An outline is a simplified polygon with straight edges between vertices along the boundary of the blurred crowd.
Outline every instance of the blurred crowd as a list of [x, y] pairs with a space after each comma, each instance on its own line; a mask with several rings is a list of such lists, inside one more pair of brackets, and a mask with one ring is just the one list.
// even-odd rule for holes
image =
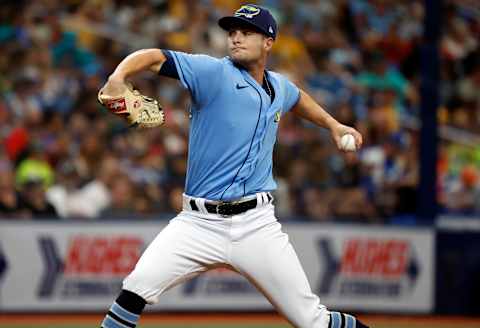
[[[97, 92], [120, 61], [133, 50], [151, 47], [222, 56], [226, 55], [226, 34], [215, 25], [218, 18], [231, 13], [242, 4], [235, 0], [103, 0], [57, 0], [27, 1], [2, 1], [0, 9], [0, 141], [0, 217], [5, 218], [73, 218], [86, 219], [170, 217], [180, 209], [186, 169], [189, 95], [176, 80], [146, 74], [135, 78], [134, 83], [142, 92], [160, 100], [166, 110], [167, 126], [143, 131], [128, 129], [123, 121], [106, 112], [96, 101]], [[327, 132], [291, 115], [282, 117], [275, 154], [274, 171], [279, 187], [275, 193], [278, 217], [285, 219], [355, 221], [380, 223], [413, 219], [416, 209], [416, 188], [418, 184], [418, 126], [410, 123], [419, 120], [421, 53], [424, 14], [423, 1], [379, 0], [330, 0], [298, 1], [265, 0], [254, 2], [269, 8], [279, 22], [280, 30], [268, 67], [286, 75], [300, 87], [306, 90], [335, 117], [345, 124], [355, 126], [364, 136], [364, 149], [359, 153], [341, 154], [335, 148]], [[480, 214], [480, 144], [464, 143], [454, 137], [461, 132], [476, 137], [480, 132], [480, 9], [475, 1], [445, 0], [440, 47], [442, 58], [441, 107], [437, 118], [442, 126], [451, 128], [453, 132], [439, 143], [438, 198], [442, 213]]]

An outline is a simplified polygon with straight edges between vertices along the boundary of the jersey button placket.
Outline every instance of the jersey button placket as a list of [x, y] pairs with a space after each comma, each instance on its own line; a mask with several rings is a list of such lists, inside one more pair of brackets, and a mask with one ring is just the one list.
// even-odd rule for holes
[[245, 162], [240, 179], [238, 180], [240, 184], [245, 184], [246, 179], [249, 177], [251, 172], [255, 169], [258, 156], [261, 150], [266, 128], [265, 123], [266, 108], [265, 107], [265, 99], [262, 92], [263, 90], [255, 80], [246, 72], [242, 71], [245, 83], [251, 86], [257, 95], [259, 99], [259, 111], [260, 109], [259, 125], [255, 131], [252, 148]]

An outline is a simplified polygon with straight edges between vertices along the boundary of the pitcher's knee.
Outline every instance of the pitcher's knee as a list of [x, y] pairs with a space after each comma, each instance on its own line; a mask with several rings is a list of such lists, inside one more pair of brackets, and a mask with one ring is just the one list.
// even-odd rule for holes
[[148, 304], [153, 304], [158, 302], [158, 294], [159, 294], [157, 285], [158, 283], [158, 275], [156, 276], [149, 272], [143, 272], [135, 270], [124, 279], [122, 288], [126, 290], [130, 291], [138, 295], [147, 301]]

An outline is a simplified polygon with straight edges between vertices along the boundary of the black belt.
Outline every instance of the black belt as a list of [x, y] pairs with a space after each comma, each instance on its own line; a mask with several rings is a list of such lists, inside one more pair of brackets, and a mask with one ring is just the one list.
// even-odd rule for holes
[[[205, 202], [205, 207], [208, 213], [217, 214], [227, 216], [235, 215], [243, 213], [249, 210], [257, 207], [257, 198], [254, 199], [243, 201], [221, 202], [217, 203], [213, 203]], [[199, 211], [194, 199], [190, 199], [190, 204], [191, 208], [195, 211]], [[268, 192], [267, 194], [268, 202], [269, 202], [274, 198]]]

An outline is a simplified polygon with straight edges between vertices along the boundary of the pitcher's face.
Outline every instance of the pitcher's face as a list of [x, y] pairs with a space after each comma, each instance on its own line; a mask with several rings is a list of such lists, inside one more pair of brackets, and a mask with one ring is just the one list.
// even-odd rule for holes
[[252, 29], [241, 27], [230, 29], [228, 33], [228, 49], [230, 58], [235, 62], [245, 65], [259, 60], [268, 54], [273, 44], [273, 39], [266, 36]]

